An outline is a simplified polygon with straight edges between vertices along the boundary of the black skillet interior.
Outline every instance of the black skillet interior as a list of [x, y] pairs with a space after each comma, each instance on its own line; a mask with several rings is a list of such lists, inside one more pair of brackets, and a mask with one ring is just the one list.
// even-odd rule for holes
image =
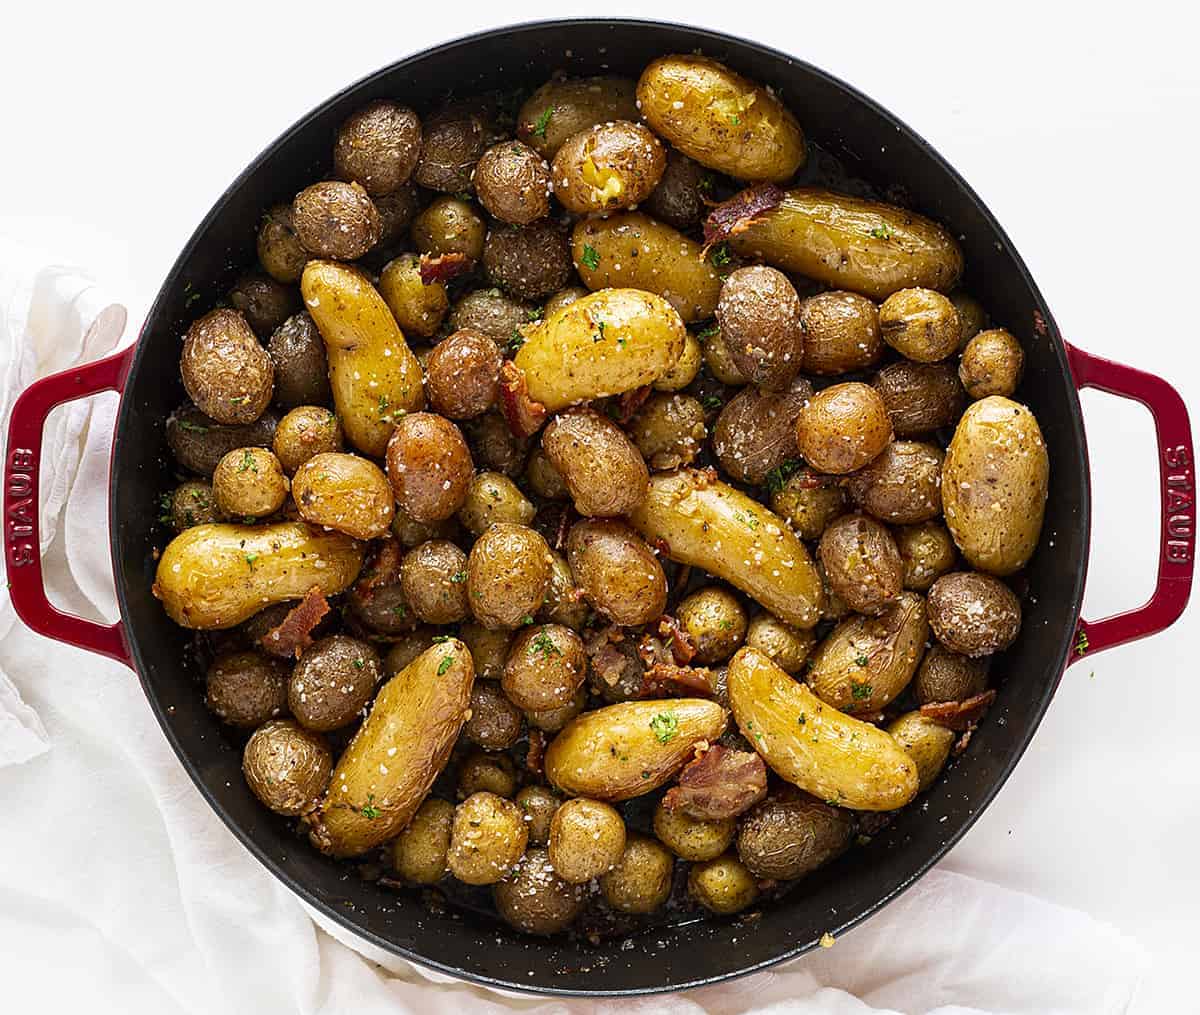
[[[342, 92], [285, 133], [223, 195], [171, 270], [145, 324], [120, 410], [111, 489], [113, 551], [123, 618], [146, 693], [183, 764], [224, 822], [271, 871], [321, 912], [385, 949], [463, 977], [522, 990], [593, 994], [667, 990], [735, 975], [810, 949], [826, 930], [836, 934], [874, 911], [913, 882], [961, 836], [999, 788], [1025, 748], [1057, 685], [1075, 626], [1085, 571], [1089, 517], [1086, 457], [1078, 402], [1052, 318], [1008, 239], [969, 188], [929, 147], [888, 113], [837, 80], [779, 52], [707, 31], [650, 22], [581, 20], [527, 25], [477, 35], [399, 62]], [[815, 141], [843, 162], [849, 172], [882, 188], [899, 183], [914, 208], [948, 225], [964, 246], [968, 270], [965, 286], [1026, 345], [1028, 366], [1021, 394], [1039, 416], [1049, 448], [1054, 479], [1041, 546], [1028, 572], [1031, 593], [1022, 636], [998, 668], [1003, 678], [997, 704], [962, 757], [929, 792], [865, 847], [854, 849], [751, 920], [699, 920], [687, 915], [634, 939], [633, 944], [525, 939], [478, 912], [432, 911], [415, 895], [397, 894], [363, 881], [349, 868], [318, 855], [252, 797], [241, 776], [239, 751], [218, 730], [185, 666], [191, 638], [169, 621], [149, 592], [154, 570], [153, 548], [165, 538], [154, 522], [156, 498], [173, 482], [162, 422], [183, 397], [177, 368], [181, 334], [254, 258], [254, 230], [263, 208], [291, 197], [325, 170], [337, 124], [368, 99], [393, 96], [425, 112], [441, 98], [496, 88], [535, 87], [560, 68], [576, 75], [609, 71], [632, 75], [657, 54], [700, 50], [777, 89]], [[1048, 334], [1034, 331], [1035, 312], [1047, 322]]]

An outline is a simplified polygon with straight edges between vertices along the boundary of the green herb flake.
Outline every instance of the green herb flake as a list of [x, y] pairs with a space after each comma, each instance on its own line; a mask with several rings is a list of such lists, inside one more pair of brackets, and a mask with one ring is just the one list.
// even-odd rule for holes
[[732, 263], [732, 257], [727, 243], [720, 243], [713, 248], [710, 257], [711, 263], [716, 267], [725, 267]]
[[539, 137], [543, 140], [546, 140], [546, 131], [554, 112], [554, 106], [549, 106], [541, 113], [536, 121], [532, 131], [533, 135]]
[[649, 725], [655, 737], [659, 742], [664, 744], [669, 742], [679, 734], [679, 720], [674, 712], [664, 712], [657, 715], [651, 720]]
[[858, 683], [851, 680], [851, 691], [853, 700], [858, 701], [869, 699], [873, 691], [872, 685], [868, 683]]
[[468, 571], [460, 571], [453, 575], [450, 580], [453, 583], [458, 584], [465, 583], [468, 579]]
[[361, 815], [369, 820], [373, 820], [377, 818], [381, 815], [381, 811], [374, 805], [374, 794], [369, 794], [368, 799], [368, 803], [360, 809]]
[[727, 618], [723, 619], [719, 622], [719, 626], [721, 630], [726, 631], [731, 630], [733, 626], [733, 621]]
[[361, 658], [356, 658], [353, 662], [354, 667], [358, 670], [364, 669], [365, 661]]
[[506, 345], [506, 349], [510, 354], [514, 354], [522, 347], [526, 340], [517, 327], [513, 327], [512, 335]]
[[562, 652], [554, 643], [546, 631], [541, 631], [530, 642], [527, 649], [528, 654], [535, 655], [540, 652], [547, 661], [556, 655], [561, 656]]
[[793, 459], [785, 462], [769, 471], [766, 478], [766, 485], [769, 493], [778, 493], [782, 491], [788, 479], [801, 468], [801, 462]]
[[449, 670], [453, 663], [454, 659], [453, 655], [448, 655], [443, 657], [439, 664], [437, 671], [437, 676], [442, 676]]
[[867, 666], [869, 662], [869, 657], [865, 653], [861, 653], [855, 657], [855, 661], [858, 666], [863, 667]]
[[596, 270], [600, 262], [600, 256], [597, 250], [589, 244], [585, 244], [583, 250], [580, 260], [583, 265], [592, 270]]
[[520, 625], [525, 626], [531, 625], [534, 623], [534, 619], [532, 615], [526, 614], [521, 618]]
[[432, 638], [432, 642], [436, 644], [444, 643], [450, 640], [448, 635], [437, 635]]
[[255, 552], [245, 553], [244, 557], [251, 571], [252, 571], [254, 562], [258, 559], [259, 554]]
[[884, 223], [871, 229], [868, 234], [874, 238], [884, 240], [889, 240], [893, 237], [893, 232], [891, 228], [888, 224]]
[[702, 401], [702, 407], [708, 411], [712, 411], [720, 409], [724, 403], [720, 397], [713, 395], [705, 397]]
[[728, 119], [731, 125], [735, 126], [739, 126], [741, 122], [740, 117], [736, 114], [731, 114]]
[[759, 528], [759, 520], [746, 512], [735, 511], [734, 516], [741, 523], [752, 530]]
[[259, 471], [252, 452], [248, 449], [243, 451], [243, 455], [237, 471], [240, 473], [251, 470], [256, 473]]
[[805, 726], [807, 721], [805, 713], [801, 713], [798, 717], [798, 724], [801, 726]]
[[703, 342], [720, 334], [720, 327], [714, 322], [696, 333], [697, 340]]
[[192, 292], [187, 298], [185, 302], [185, 309], [189, 308], [202, 297], [199, 292]]

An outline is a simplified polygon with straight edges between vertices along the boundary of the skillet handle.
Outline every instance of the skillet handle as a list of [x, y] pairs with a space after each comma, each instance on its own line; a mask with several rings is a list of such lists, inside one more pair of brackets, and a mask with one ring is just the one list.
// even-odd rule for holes
[[1085, 352], [1066, 343], [1069, 364], [1077, 389], [1091, 387], [1140, 402], [1149, 409], [1155, 424], [1158, 448], [1161, 510], [1160, 546], [1156, 587], [1150, 600], [1136, 609], [1097, 621], [1080, 620], [1068, 665], [1089, 654], [1157, 633], [1174, 623], [1182, 613], [1189, 599], [1193, 575], [1196, 545], [1195, 458], [1188, 412], [1181, 396], [1170, 384], [1156, 376]]
[[104, 359], [43, 378], [24, 390], [14, 404], [9, 425], [7, 449], [4, 462], [5, 561], [11, 599], [17, 615], [31, 629], [50, 638], [92, 651], [132, 666], [121, 623], [106, 626], [58, 610], [47, 600], [42, 573], [39, 526], [39, 472], [44, 422], [55, 406], [106, 391], [123, 389], [133, 353], [132, 347]]

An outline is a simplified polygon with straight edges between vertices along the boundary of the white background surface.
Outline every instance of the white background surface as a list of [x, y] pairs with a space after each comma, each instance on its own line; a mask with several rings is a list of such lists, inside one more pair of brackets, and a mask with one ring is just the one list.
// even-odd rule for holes
[[[602, 10], [547, 3], [446, 5], [214, 3], [196, 5], [28, 4], [6, 11], [0, 79], [4, 158], [0, 165], [0, 234], [89, 267], [129, 305], [131, 322], [138, 323], [178, 250], [216, 197], [264, 144], [323, 98], [373, 69], [432, 43], [504, 21], [577, 14], [639, 15], [687, 21], [761, 39], [830, 70], [878, 99], [928, 139], [976, 187], [1020, 249], [1066, 336], [1084, 348], [1168, 376], [1200, 416], [1195, 300], [1200, 72], [1191, 5], [1142, 2], [1112, 14], [1094, 4], [1069, 13], [1047, 4], [888, 4], [765, 5], [752, 17], [746, 4], [660, 1], [652, 7], [606, 4]], [[1172, 631], [1086, 661], [1069, 671], [1029, 753], [998, 798], [947, 861], [954, 868], [1083, 909], [1140, 939], [1158, 959], [1156, 1011], [1194, 1011], [1195, 946], [1200, 934], [1200, 748], [1194, 710], [1200, 610], [1194, 609]], [[1156, 541], [1157, 501], [1152, 429], [1142, 410], [1105, 396], [1084, 396], [1093, 467], [1095, 522], [1086, 614], [1094, 617], [1136, 604], [1150, 589]], [[0, 955], [0, 981], [16, 1011], [56, 1010], [75, 996], [71, 983]], [[138, 991], [139, 970], [129, 969], [94, 995], [79, 987], [94, 1012], [120, 1008], [123, 991]], [[96, 877], [120, 857], [93, 853]]]

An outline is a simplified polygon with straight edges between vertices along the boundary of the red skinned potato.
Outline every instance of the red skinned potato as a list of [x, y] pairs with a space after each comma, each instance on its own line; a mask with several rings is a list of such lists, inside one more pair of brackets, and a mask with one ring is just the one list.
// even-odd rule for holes
[[398, 505], [416, 522], [426, 523], [448, 519], [459, 510], [465, 500], [474, 468], [470, 451], [461, 433], [453, 423], [433, 413], [409, 413], [400, 419], [386, 448], [387, 475]]

